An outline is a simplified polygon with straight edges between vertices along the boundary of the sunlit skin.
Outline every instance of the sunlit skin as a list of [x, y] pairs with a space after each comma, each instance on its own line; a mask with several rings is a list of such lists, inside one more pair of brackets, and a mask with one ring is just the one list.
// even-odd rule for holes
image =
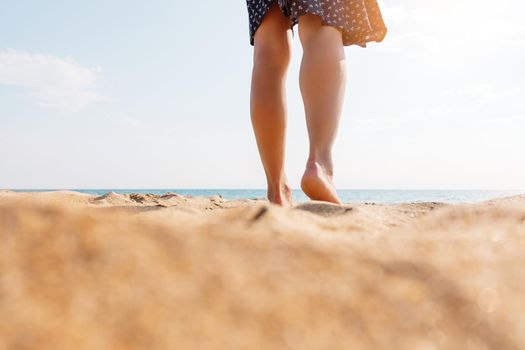
[[[305, 111], [310, 146], [308, 159], [301, 181], [301, 189], [310, 199], [342, 204], [336, 192], [333, 180], [332, 148], [337, 132], [343, 101], [346, 76], [344, 51], [341, 31], [331, 26], [323, 26], [318, 15], [304, 15], [299, 17], [299, 36], [303, 51], [299, 80]], [[292, 205], [292, 197], [290, 187], [284, 169], [287, 114], [285, 83], [291, 56], [292, 36], [290, 28], [290, 19], [282, 14], [278, 6], [274, 4], [266, 14], [254, 36], [254, 55], [250, 103], [251, 119], [261, 159], [267, 180], [267, 195], [270, 202], [288, 207]]]

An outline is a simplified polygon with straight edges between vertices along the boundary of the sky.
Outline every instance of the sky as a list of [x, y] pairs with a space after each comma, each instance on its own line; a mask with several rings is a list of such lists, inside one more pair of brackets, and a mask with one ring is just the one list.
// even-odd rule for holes
[[[249, 101], [253, 48], [249, 43], [248, 16], [245, 1], [183, 0], [115, 1], [18, 0], [5, 3], [0, 14], [0, 188], [20, 189], [143, 188], [264, 188], [266, 184], [250, 122]], [[383, 43], [370, 43], [367, 48], [345, 47], [348, 76], [344, 106], [334, 152], [336, 187], [343, 189], [525, 189], [525, 65], [525, 3], [520, 0], [384, 0], [379, 2], [389, 31]], [[302, 52], [295, 27], [292, 60], [287, 79], [288, 113], [286, 172], [292, 188], [297, 188], [309, 153], [303, 105], [297, 83]]]

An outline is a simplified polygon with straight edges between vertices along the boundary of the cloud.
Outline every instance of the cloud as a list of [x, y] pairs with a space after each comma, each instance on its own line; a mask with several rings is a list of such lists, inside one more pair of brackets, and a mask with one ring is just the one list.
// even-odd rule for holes
[[137, 128], [141, 126], [141, 120], [138, 119], [133, 117], [120, 117], [118, 118], [111, 118], [113, 125], [124, 128]]
[[407, 19], [407, 9], [405, 5], [401, 3], [397, 4], [389, 4], [385, 3], [385, 4], [381, 3], [380, 6], [382, 15], [387, 25], [390, 29], [398, 27], [404, 23]]
[[519, 100], [521, 101], [524, 94], [523, 88], [517, 87], [498, 87], [492, 84], [486, 83], [479, 84], [468, 85], [457, 88], [445, 90], [442, 94], [444, 96], [450, 96], [469, 99], [478, 103], [486, 103], [504, 99]]
[[[389, 31], [387, 38], [381, 45], [377, 45], [377, 50], [392, 54], [401, 54], [412, 57], [421, 58], [427, 58], [437, 62], [445, 60], [457, 61], [462, 59], [469, 60], [480, 55], [494, 54], [504, 49], [520, 49], [525, 48], [525, 25], [519, 16], [515, 15], [513, 10], [502, 5], [495, 6], [491, 1], [485, 3], [474, 0], [465, 0], [461, 2], [448, 0], [426, 2], [406, 1], [405, 2], [393, 1], [382, 6], [382, 12]], [[516, 5], [525, 10], [525, 6], [513, 0]]]
[[82, 109], [94, 102], [103, 98], [93, 90], [98, 79], [99, 69], [85, 68], [69, 59], [63, 59], [51, 55], [28, 53], [9, 49], [0, 52], [0, 84], [26, 88], [29, 94], [38, 105], [67, 112], [74, 112]]

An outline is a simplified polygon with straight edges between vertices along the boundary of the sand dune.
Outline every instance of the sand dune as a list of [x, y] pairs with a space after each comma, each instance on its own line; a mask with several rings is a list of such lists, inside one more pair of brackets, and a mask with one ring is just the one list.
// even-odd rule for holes
[[261, 200], [226, 200], [221, 197], [189, 197], [173, 193], [162, 196], [108, 194], [98, 197], [71, 192], [23, 193], [1, 191], [0, 202], [0, 349], [525, 349], [525, 196], [461, 205], [434, 203], [389, 205], [367, 204], [337, 206], [316, 202], [301, 203], [291, 210], [278, 207]]

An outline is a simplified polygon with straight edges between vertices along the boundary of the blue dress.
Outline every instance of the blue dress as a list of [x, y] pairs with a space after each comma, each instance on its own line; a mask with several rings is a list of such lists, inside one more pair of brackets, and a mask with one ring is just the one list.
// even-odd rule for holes
[[320, 16], [322, 25], [328, 25], [333, 26], [342, 30], [342, 38], [344, 47], [354, 44], [365, 47], [367, 42], [373, 41], [378, 42], [382, 41], [386, 35], [387, 29], [385, 25], [378, 5], [376, 0], [246, 0], [248, 9], [249, 19], [249, 24], [250, 44], [254, 46], [254, 35], [261, 23], [262, 19], [269, 9], [272, 4], [277, 3], [279, 6], [283, 15], [291, 18], [290, 27], [293, 32], [293, 28], [298, 22], [298, 17], [304, 14], [312, 14]]

